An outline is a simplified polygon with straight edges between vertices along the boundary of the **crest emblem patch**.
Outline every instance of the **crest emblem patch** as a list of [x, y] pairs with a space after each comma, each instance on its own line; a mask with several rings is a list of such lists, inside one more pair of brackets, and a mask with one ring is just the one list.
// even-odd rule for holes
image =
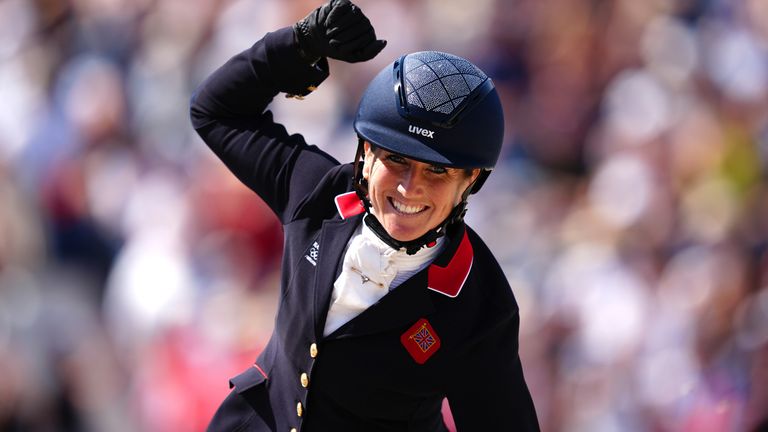
[[413, 359], [419, 364], [424, 364], [440, 347], [440, 340], [437, 334], [434, 330], [429, 322], [423, 317], [401, 335], [401, 342]]

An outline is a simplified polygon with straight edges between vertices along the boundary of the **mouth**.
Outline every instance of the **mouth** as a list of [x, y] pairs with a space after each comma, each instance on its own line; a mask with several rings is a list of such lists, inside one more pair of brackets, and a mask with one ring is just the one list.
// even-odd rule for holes
[[387, 197], [388, 201], [397, 212], [403, 215], [415, 215], [423, 212], [429, 207], [422, 205], [417, 206], [411, 205], [407, 205], [398, 201], [391, 197]]

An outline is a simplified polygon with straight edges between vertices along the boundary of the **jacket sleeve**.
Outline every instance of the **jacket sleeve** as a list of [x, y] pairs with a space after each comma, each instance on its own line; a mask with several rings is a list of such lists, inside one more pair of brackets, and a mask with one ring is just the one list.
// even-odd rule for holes
[[279, 92], [305, 96], [328, 76], [328, 62], [324, 59], [315, 66], [308, 65], [299, 55], [291, 28], [284, 28], [267, 35], [248, 49], [235, 56], [217, 70], [194, 92], [191, 102], [191, 120], [194, 128], [210, 148], [243, 183], [258, 194], [270, 207], [284, 224], [289, 222], [303, 200], [312, 190], [327, 171], [339, 163], [315, 146], [309, 146], [300, 134], [289, 135], [283, 126], [274, 122], [271, 112], [266, 111], [267, 106]]
[[464, 347], [456, 365], [461, 370], [454, 370], [446, 393], [458, 432], [484, 429], [495, 430], [540, 431], [533, 402], [524, 379], [522, 368], [518, 353], [519, 314], [516, 309], [513, 314], [494, 328], [489, 330], [477, 343]]

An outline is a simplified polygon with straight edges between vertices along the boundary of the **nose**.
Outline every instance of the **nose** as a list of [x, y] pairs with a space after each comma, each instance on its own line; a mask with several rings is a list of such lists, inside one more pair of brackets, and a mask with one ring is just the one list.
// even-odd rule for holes
[[418, 196], [424, 192], [424, 180], [421, 171], [418, 167], [411, 166], [410, 168], [403, 173], [398, 185], [397, 190], [403, 197], [408, 198]]

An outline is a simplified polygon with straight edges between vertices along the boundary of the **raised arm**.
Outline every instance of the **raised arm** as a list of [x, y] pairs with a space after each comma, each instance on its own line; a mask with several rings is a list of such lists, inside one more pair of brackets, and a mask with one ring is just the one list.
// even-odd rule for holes
[[283, 126], [274, 122], [271, 112], [266, 110], [273, 98], [280, 92], [304, 96], [316, 88], [328, 75], [327, 57], [353, 62], [371, 59], [385, 46], [384, 41], [377, 40], [369, 21], [358, 8], [346, 0], [333, 0], [314, 11], [295, 25], [269, 33], [250, 48], [235, 56], [212, 74], [194, 93], [191, 102], [191, 117], [194, 128], [212, 150], [242, 182], [257, 193], [272, 209], [284, 223], [288, 223], [302, 200], [317, 184], [320, 178], [338, 162], [315, 146], [309, 146], [300, 134], [289, 135]]

